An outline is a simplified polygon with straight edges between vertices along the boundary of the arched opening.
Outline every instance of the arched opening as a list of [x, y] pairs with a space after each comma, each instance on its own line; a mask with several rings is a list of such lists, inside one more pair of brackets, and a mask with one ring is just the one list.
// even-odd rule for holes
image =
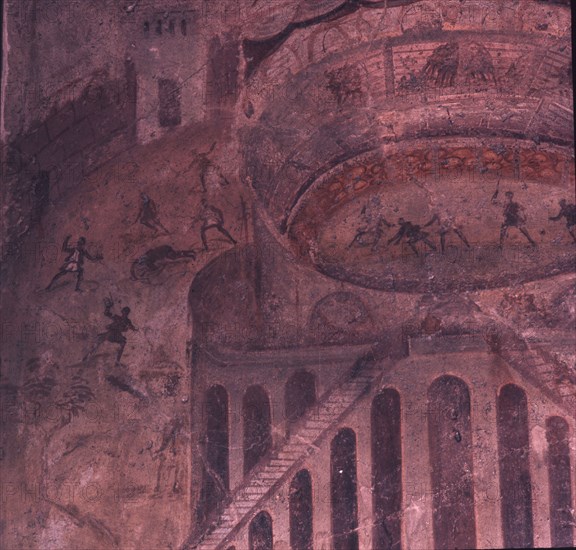
[[187, 32], [187, 23], [185, 19], [182, 19], [180, 23], [181, 34], [184, 36], [186, 36]]
[[529, 455], [528, 409], [526, 393], [519, 387], [509, 383], [501, 389], [497, 402], [497, 421], [499, 460], [501, 511], [504, 544], [506, 548], [533, 548], [532, 498]]
[[548, 462], [551, 542], [552, 547], [572, 547], [574, 542], [573, 535], [573, 521], [570, 511], [572, 504], [571, 473], [569, 439], [569, 425], [563, 418], [555, 416], [547, 419], [546, 424], [546, 435], [548, 443]]
[[435, 547], [439, 549], [450, 548], [476, 548], [473, 473], [472, 440], [470, 395], [466, 384], [460, 379], [453, 376], [440, 376], [428, 388], [428, 431], [432, 487], [433, 491], [433, 527]]
[[293, 550], [312, 550], [313, 546], [313, 523], [312, 486], [310, 473], [305, 469], [298, 472], [294, 477], [290, 486], [289, 501], [290, 545]]
[[161, 35], [162, 33], [162, 20], [157, 20], [156, 22], [156, 26], [155, 31], [157, 35]]
[[270, 449], [272, 444], [271, 427], [271, 416], [269, 399], [266, 393], [262, 387], [256, 385], [247, 389], [243, 399], [244, 445], [244, 475], [248, 474], [253, 467], [267, 454]]
[[316, 402], [316, 383], [315, 376], [311, 373], [302, 369], [293, 374], [286, 383], [285, 394], [285, 412], [287, 424], [287, 431], [289, 432], [291, 425], [304, 415], [309, 408]]
[[263, 511], [258, 514], [251, 522], [249, 528], [249, 550], [273, 550], [273, 539], [272, 520], [269, 514]]
[[205, 405], [205, 418], [206, 426], [204, 452], [204, 469], [202, 493], [202, 505], [204, 518], [214, 511], [229, 491], [229, 444], [228, 395], [224, 387], [217, 385], [212, 387], [206, 392]]
[[150, 27], [148, 20], [143, 23], [143, 31], [146, 36], [148, 36], [149, 35]]
[[169, 22], [168, 29], [170, 34], [173, 35], [175, 34], [175, 22], [174, 20], [170, 20]]
[[359, 550], [359, 545], [358, 537], [357, 500], [356, 445], [356, 437], [353, 429], [345, 428], [340, 430], [331, 443], [331, 496], [333, 550]]
[[399, 550], [401, 546], [401, 520], [402, 488], [401, 469], [402, 465], [401, 448], [401, 429], [400, 396], [395, 389], [385, 389], [373, 399], [371, 414], [372, 479], [374, 524], [373, 531], [373, 547], [383, 550]]

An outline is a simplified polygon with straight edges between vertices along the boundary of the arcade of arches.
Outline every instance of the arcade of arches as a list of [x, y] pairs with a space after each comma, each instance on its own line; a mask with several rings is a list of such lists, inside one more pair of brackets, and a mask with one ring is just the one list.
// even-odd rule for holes
[[2, 222], [0, 399], [2, 404], [0, 547], [33, 549], [120, 548], [199, 550], [365, 550], [568, 547], [576, 544], [576, 228], [571, 5], [565, 0], [157, 0], [3, 1], [2, 113], [1, 118]]

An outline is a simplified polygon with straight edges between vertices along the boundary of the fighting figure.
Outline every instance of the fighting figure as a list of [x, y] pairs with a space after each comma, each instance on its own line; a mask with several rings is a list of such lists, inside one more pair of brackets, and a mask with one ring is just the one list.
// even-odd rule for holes
[[366, 237], [373, 236], [371, 241], [371, 249], [373, 253], [384, 235], [385, 227], [391, 228], [395, 225], [389, 223], [380, 212], [381, 204], [379, 198], [375, 197], [361, 209], [361, 215], [364, 219], [366, 223], [356, 230], [356, 234], [348, 246], [348, 249], [357, 244], [361, 246], [367, 246], [370, 242], [366, 242]]
[[439, 231], [441, 246], [441, 251], [443, 255], [445, 252], [445, 247], [446, 235], [452, 231], [457, 235], [467, 248], [471, 248], [460, 227], [456, 225], [454, 217], [449, 215], [441, 219], [438, 214], [434, 214], [431, 220], [422, 227], [427, 227], [431, 225], [435, 222], [437, 222], [439, 226]]
[[68, 273], [76, 273], [76, 282], [75, 291], [81, 292], [80, 285], [83, 279], [84, 271], [83, 265], [85, 257], [91, 261], [98, 261], [103, 259], [103, 255], [99, 254], [93, 256], [85, 249], [86, 240], [83, 236], [78, 239], [76, 246], [69, 246], [69, 241], [72, 235], [67, 235], [62, 246], [62, 251], [68, 254], [63, 265], [58, 272], [53, 278], [45, 290], [49, 291], [56, 281]]
[[224, 224], [224, 217], [222, 211], [216, 207], [208, 204], [207, 200], [204, 197], [201, 201], [201, 211], [199, 215], [194, 218], [192, 223], [195, 223], [199, 218], [202, 222], [201, 231], [201, 238], [203, 245], [203, 250], [208, 251], [208, 244], [206, 234], [209, 229], [216, 229], [230, 241], [234, 246], [238, 243], [223, 226]]
[[431, 250], [436, 250], [436, 246], [428, 239], [429, 234], [421, 229], [419, 225], [406, 221], [401, 216], [398, 220], [398, 224], [400, 227], [396, 234], [388, 241], [388, 244], [398, 245], [403, 238], [405, 238], [407, 243], [417, 257], [419, 255], [415, 245], [416, 243], [421, 242], [425, 243]]
[[120, 345], [116, 358], [116, 366], [120, 366], [120, 362], [127, 340], [123, 333], [129, 330], [138, 331], [129, 318], [130, 308], [126, 306], [121, 309], [122, 315], [117, 315], [112, 313], [113, 301], [110, 297], [104, 300], [105, 309], [103, 314], [113, 320], [106, 328], [106, 332], [97, 335], [96, 343], [91, 350], [87, 353], [83, 359], [84, 362], [93, 356], [102, 343], [106, 341]]
[[134, 280], [145, 280], [154, 275], [161, 273], [168, 262], [165, 260], [173, 261], [185, 258], [196, 259], [196, 254], [194, 250], [175, 251], [170, 245], [162, 245], [147, 251], [132, 263], [131, 270], [131, 278]]
[[508, 201], [504, 206], [504, 221], [501, 226], [500, 233], [500, 240], [499, 247], [502, 248], [504, 241], [507, 236], [509, 227], [516, 227], [527, 239], [534, 248], [536, 246], [536, 242], [532, 239], [525, 226], [526, 222], [526, 216], [523, 207], [518, 203], [513, 201], [514, 192], [508, 191], [505, 194], [508, 200]]
[[169, 234], [168, 230], [161, 223], [158, 216], [158, 208], [154, 202], [146, 193], [142, 192], [140, 196], [142, 203], [137, 217], [134, 223], [139, 222], [152, 230], [156, 233], [161, 229], [167, 234]]
[[225, 186], [229, 185], [229, 182], [220, 169], [209, 157], [209, 156], [213, 151], [216, 145], [215, 141], [207, 152], [197, 154], [196, 162], [198, 163], [199, 175], [202, 188], [202, 192], [207, 192], [207, 186], [209, 173], [212, 171], [216, 173], [220, 179], [222, 184]]
[[390, 228], [395, 226], [387, 222], [384, 217], [380, 217], [376, 223], [375, 227], [371, 227], [366, 225], [358, 228], [354, 237], [347, 248], [351, 248], [356, 243], [361, 246], [365, 246], [371, 243], [365, 241], [365, 237], [369, 235], [373, 234], [372, 244], [371, 248], [372, 252], [375, 250], [384, 233], [384, 227]]
[[560, 210], [559, 214], [553, 217], [549, 217], [549, 220], [553, 221], [557, 221], [564, 217], [566, 218], [566, 226], [575, 243], [576, 243], [576, 236], [575, 232], [576, 224], [576, 205], [567, 202], [564, 198], [559, 201]]

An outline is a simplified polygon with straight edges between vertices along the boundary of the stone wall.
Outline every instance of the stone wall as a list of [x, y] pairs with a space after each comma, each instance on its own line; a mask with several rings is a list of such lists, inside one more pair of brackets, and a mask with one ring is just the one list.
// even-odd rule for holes
[[[5, 152], [6, 158], [3, 171], [8, 208], [4, 221], [6, 234], [3, 243], [3, 257], [8, 249], [13, 250], [19, 246], [19, 238], [35, 223], [39, 223], [46, 209], [71, 189], [80, 184], [95, 169], [134, 145], [136, 134], [136, 76], [133, 61], [127, 60], [125, 64], [125, 77], [120, 80], [111, 80], [100, 72], [94, 73], [92, 83], [82, 91], [79, 97], [53, 109], [45, 120], [33, 124], [28, 132], [9, 143]], [[45, 187], [40, 191], [36, 182], [40, 179]]]

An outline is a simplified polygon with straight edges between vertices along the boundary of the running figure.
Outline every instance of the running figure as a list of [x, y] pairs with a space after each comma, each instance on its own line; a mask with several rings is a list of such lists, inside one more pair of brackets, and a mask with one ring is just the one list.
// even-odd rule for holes
[[139, 222], [142, 224], [158, 233], [159, 228], [163, 230], [167, 234], [169, 234], [168, 230], [161, 223], [158, 216], [158, 209], [154, 201], [145, 193], [143, 192], [139, 194], [142, 201], [139, 213], [134, 223]]
[[102, 343], [106, 341], [120, 345], [116, 358], [116, 366], [120, 366], [120, 362], [127, 340], [123, 333], [129, 329], [134, 331], [138, 331], [129, 318], [130, 308], [126, 306], [121, 311], [122, 315], [112, 314], [113, 300], [107, 297], [104, 301], [105, 306], [104, 315], [112, 319], [112, 322], [106, 327], [107, 331], [103, 333], [98, 334], [94, 347], [87, 353], [83, 359], [84, 362], [93, 356]]
[[204, 197], [201, 201], [201, 213], [193, 219], [193, 223], [198, 219], [202, 220], [201, 235], [204, 250], [208, 252], [208, 244], [206, 236], [206, 232], [210, 229], [216, 229], [229, 240], [232, 244], [236, 245], [238, 243], [223, 226], [224, 222], [224, 217], [222, 211], [216, 207], [208, 204], [207, 200]]
[[566, 226], [575, 243], [576, 243], [576, 236], [575, 232], [576, 224], [576, 205], [567, 203], [566, 199], [561, 199], [559, 202], [560, 210], [559, 214], [553, 217], [549, 217], [549, 220], [553, 221], [557, 221], [564, 217], [566, 218]]
[[445, 253], [445, 247], [446, 235], [452, 231], [457, 235], [467, 248], [470, 248], [470, 245], [462, 232], [460, 227], [456, 225], [454, 216], [448, 215], [444, 218], [440, 219], [439, 214], [434, 214], [431, 220], [422, 227], [427, 227], [438, 221], [441, 246], [442, 255]]
[[504, 206], [504, 221], [501, 226], [500, 233], [500, 240], [499, 247], [502, 248], [504, 241], [507, 236], [509, 227], [516, 227], [527, 239], [530, 243], [532, 247], [536, 247], [536, 243], [529, 234], [525, 226], [526, 220], [524, 209], [519, 203], [513, 201], [514, 192], [508, 191], [505, 194], [508, 200], [508, 201]]
[[85, 257], [91, 261], [98, 261], [103, 259], [103, 255], [99, 254], [93, 256], [86, 250], [85, 246], [86, 240], [83, 236], [78, 239], [76, 246], [72, 247], [68, 245], [71, 235], [67, 235], [62, 246], [62, 251], [68, 254], [64, 263], [57, 274], [53, 278], [45, 290], [49, 291], [54, 283], [59, 279], [68, 273], [77, 273], [75, 291], [81, 292], [80, 284], [83, 279], [84, 271], [83, 265]]
[[400, 227], [396, 234], [388, 241], [388, 244], [398, 245], [403, 238], [404, 238], [416, 256], [418, 256], [418, 251], [414, 245], [421, 241], [433, 250], [436, 250], [436, 246], [428, 239], [429, 234], [423, 231], [419, 225], [404, 220], [401, 216], [398, 220], [398, 224]]

